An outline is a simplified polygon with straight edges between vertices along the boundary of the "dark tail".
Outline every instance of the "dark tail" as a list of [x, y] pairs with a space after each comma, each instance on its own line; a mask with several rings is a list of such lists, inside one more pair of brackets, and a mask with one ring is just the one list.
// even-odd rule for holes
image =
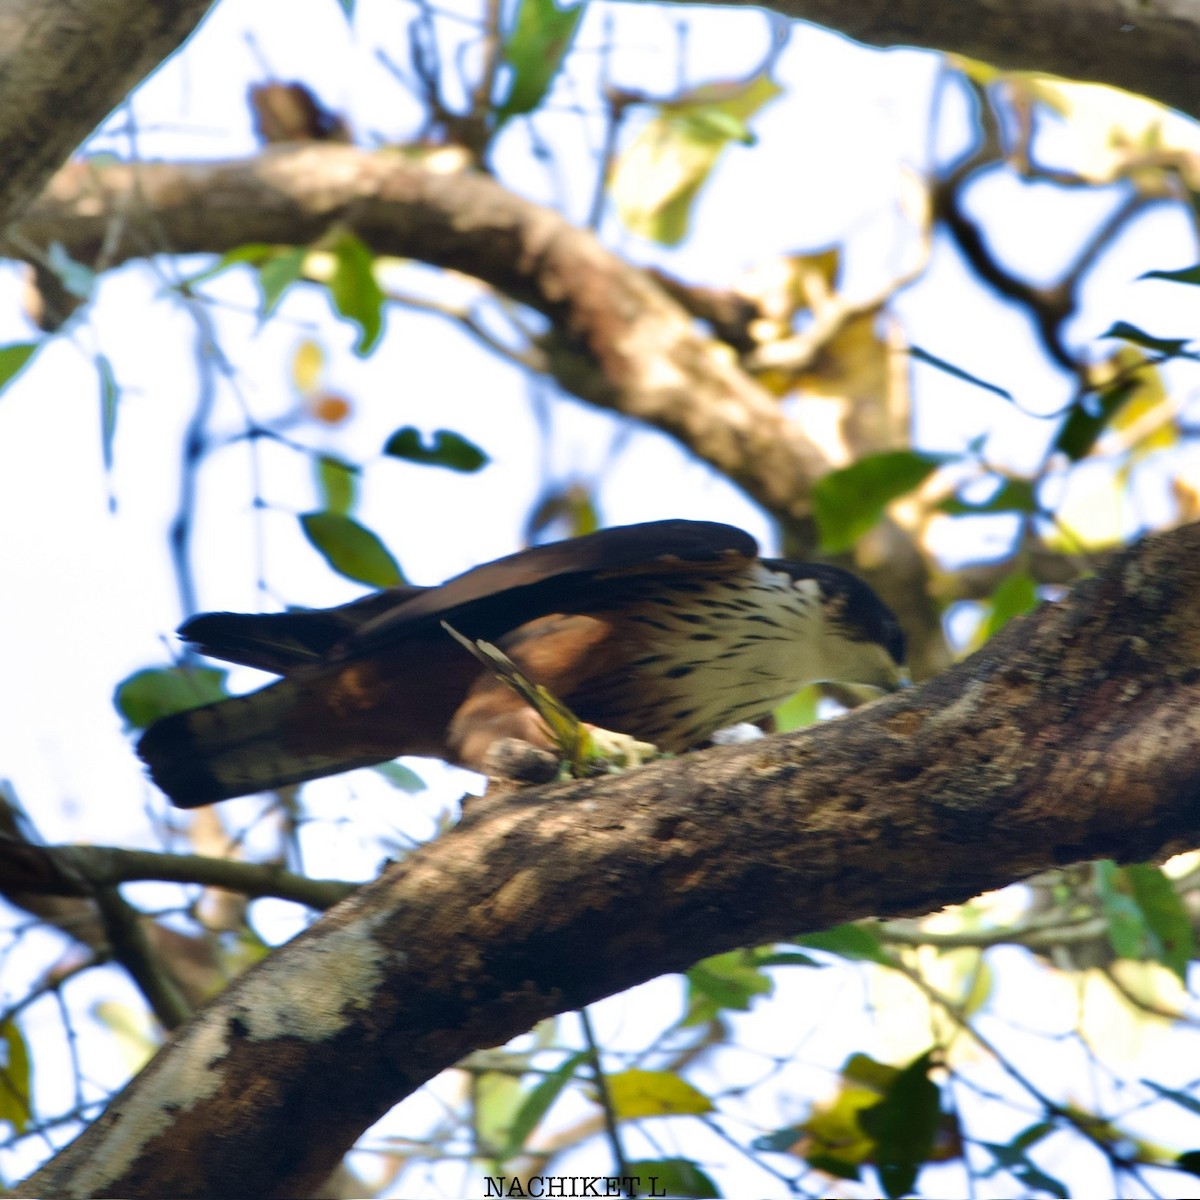
[[[177, 807], [191, 808], [238, 796], [272, 790], [388, 759], [389, 753], [354, 759], [330, 744], [326, 738], [304, 739], [297, 727], [304, 694], [296, 683], [285, 680], [259, 691], [172, 715], [155, 722], [141, 738], [137, 749], [155, 782]], [[311, 749], [312, 740], [326, 742], [325, 750]]]

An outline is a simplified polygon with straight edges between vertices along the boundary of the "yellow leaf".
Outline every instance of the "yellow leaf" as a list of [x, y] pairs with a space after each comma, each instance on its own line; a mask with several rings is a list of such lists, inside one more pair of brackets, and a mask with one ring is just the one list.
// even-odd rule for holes
[[876, 330], [877, 314], [872, 312], [853, 317], [824, 347], [818, 361], [812, 370], [802, 373], [796, 381], [805, 393], [835, 398], [876, 401], [882, 406], [887, 394], [890, 358], [889, 348]]
[[292, 359], [292, 381], [295, 388], [300, 394], [305, 395], [315, 392], [319, 385], [324, 371], [325, 356], [320, 346], [310, 339], [304, 339], [297, 346]]
[[1108, 361], [1113, 377], [1131, 373], [1135, 386], [1129, 397], [1110, 420], [1109, 427], [1120, 435], [1121, 448], [1129, 452], [1136, 463], [1156, 451], [1172, 448], [1179, 440], [1179, 431], [1174, 419], [1170, 398], [1157, 368], [1149, 364], [1143, 352], [1132, 346], [1119, 348]]
[[1066, 493], [1055, 514], [1055, 526], [1047, 530], [1045, 540], [1047, 547], [1065, 553], [1102, 549], [1120, 543], [1126, 535], [1124, 504], [1125, 490], [1117, 473], [1098, 463], [1094, 470], [1075, 469], [1069, 478]]
[[476, 1134], [481, 1144], [487, 1148], [502, 1146], [506, 1140], [508, 1131], [523, 1098], [521, 1083], [518, 1076], [487, 1070], [475, 1077], [474, 1096], [474, 1121]]
[[633, 1068], [607, 1078], [606, 1082], [617, 1120], [624, 1120], [673, 1115], [699, 1115], [713, 1111], [713, 1104], [706, 1096], [685, 1080], [668, 1071], [651, 1071]]
[[820, 1156], [832, 1158], [847, 1164], [858, 1164], [868, 1160], [874, 1149], [874, 1140], [864, 1133], [858, 1122], [858, 1113], [879, 1103], [882, 1092], [871, 1087], [855, 1086], [844, 1086], [832, 1101], [815, 1105], [810, 1116], [801, 1126], [809, 1140], [803, 1147], [803, 1157], [810, 1159]]
[[731, 141], [750, 142], [752, 138], [745, 121], [782, 90], [768, 75], [758, 75], [747, 81], [710, 85], [658, 106], [658, 110], [616, 162], [609, 189], [619, 217], [631, 232], [666, 245], [675, 245], [686, 236], [693, 200], [722, 152]]
[[802, 311], [820, 312], [835, 295], [842, 265], [842, 253], [840, 247], [834, 246], [807, 254], [790, 255], [760, 263], [744, 273], [736, 283], [736, 292], [753, 302], [762, 315], [753, 331], [759, 343], [792, 335], [795, 315]]
[[111, 1031], [119, 1059], [130, 1073], [136, 1073], [153, 1055], [160, 1046], [153, 1021], [145, 1011], [136, 1009], [119, 1001], [99, 1001], [93, 1008], [93, 1016]]
[[1200, 136], [1193, 121], [1147, 98], [1106, 85], [1089, 83], [1029, 72], [1004, 72], [964, 56], [948, 55], [951, 62], [983, 87], [1004, 80], [1017, 102], [1040, 104], [1065, 120], [1056, 123], [1055, 159], [1059, 169], [1068, 169], [1097, 184], [1132, 174], [1143, 174], [1152, 185], [1163, 174], [1164, 167], [1143, 165], [1148, 152], [1183, 152], [1181, 172], [1191, 188], [1199, 182], [1193, 160], [1200, 147]]

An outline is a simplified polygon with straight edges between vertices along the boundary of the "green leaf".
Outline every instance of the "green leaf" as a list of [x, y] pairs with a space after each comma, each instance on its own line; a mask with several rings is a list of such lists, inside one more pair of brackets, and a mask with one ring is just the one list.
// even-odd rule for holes
[[513, 1073], [488, 1070], [476, 1075], [473, 1089], [475, 1138], [480, 1151], [492, 1157], [508, 1139], [508, 1133], [522, 1100], [522, 1092], [519, 1079]]
[[1171, 271], [1163, 270], [1152, 270], [1144, 273], [1138, 278], [1143, 279], [1159, 279], [1195, 285], [1200, 285], [1200, 263], [1195, 266]]
[[1036, 1144], [1055, 1131], [1055, 1126], [1052, 1122], [1044, 1121], [1033, 1124], [1013, 1137], [1010, 1141], [1009, 1146], [1016, 1150], [1024, 1151]]
[[955, 378], [986, 390], [1012, 402], [1014, 396], [1006, 389], [982, 379], [951, 363], [913, 344], [908, 350], [909, 355], [916, 360], [931, 366]]
[[1094, 864], [1095, 876], [1104, 914], [1107, 919], [1110, 944], [1119, 957], [1140, 961], [1150, 959], [1161, 962], [1186, 982], [1187, 967], [1196, 954], [1195, 938], [1186, 912], [1169, 878], [1158, 868], [1150, 864], [1136, 864], [1123, 868], [1107, 859]]
[[830, 1154], [817, 1152], [805, 1156], [805, 1161], [814, 1169], [838, 1178], [857, 1181], [861, 1180], [861, 1172], [858, 1166]]
[[754, 950], [736, 950], [703, 959], [687, 971], [688, 993], [687, 1012], [681, 1022], [683, 1027], [704, 1024], [713, 1019], [723, 1010], [749, 1011], [756, 996], [770, 994], [773, 988], [772, 980], [761, 970]]
[[404, 583], [403, 576], [394, 558], [375, 534], [345, 514], [327, 511], [302, 514], [300, 519], [304, 533], [312, 545], [325, 559], [332, 569], [350, 579], [380, 588], [395, 586]]
[[1014, 617], [1030, 611], [1038, 604], [1037, 583], [1027, 571], [1018, 570], [1010, 573], [997, 585], [990, 599], [990, 610], [984, 626], [985, 637], [990, 638], [1001, 629]]
[[1071, 461], [1079, 461], [1087, 455], [1106, 426], [1120, 408], [1139, 388], [1137, 379], [1128, 378], [1093, 396], [1089, 396], [1073, 406], [1055, 439], [1054, 448], [1066, 454]]
[[885, 452], [865, 457], [845, 468], [828, 473], [817, 481], [812, 489], [813, 510], [821, 536], [821, 547], [827, 554], [846, 550], [879, 521], [887, 504], [915, 489], [938, 467], [949, 460], [948, 456], [928, 454], [909, 450]]
[[39, 342], [10, 343], [0, 347], [0, 390], [8, 385], [20, 372], [26, 365], [39, 347]]
[[[1051, 1122], [1039, 1122], [1025, 1129], [1005, 1144], [982, 1141], [978, 1144], [988, 1151], [1000, 1166], [1011, 1174], [1030, 1192], [1043, 1192], [1063, 1200], [1069, 1200], [1069, 1193], [1060, 1181], [1042, 1171], [1027, 1155], [1027, 1150], [1056, 1129]], [[994, 1168], [985, 1174], [993, 1174]]]
[[258, 281], [262, 297], [264, 318], [274, 311], [287, 288], [303, 277], [304, 264], [309, 252], [307, 247], [280, 248], [262, 261], [258, 268]]
[[106, 473], [111, 473], [113, 465], [113, 445], [117, 423], [119, 390], [110, 360], [104, 354], [98, 354], [95, 359], [100, 382], [100, 407], [103, 463]]
[[911, 1192], [920, 1168], [931, 1156], [940, 1118], [940, 1089], [928, 1076], [933, 1065], [933, 1051], [927, 1051], [899, 1072], [878, 1103], [861, 1111], [858, 1119], [863, 1130], [875, 1140], [876, 1146], [873, 1157], [884, 1189], [889, 1198], [904, 1196]]
[[892, 961], [876, 934], [862, 924], [846, 923], [829, 930], [807, 934], [791, 939], [795, 944], [837, 955], [853, 961], [871, 961], [887, 966], [893, 966]]
[[580, 1051], [570, 1056], [557, 1068], [547, 1075], [524, 1095], [509, 1127], [506, 1140], [497, 1157], [503, 1160], [511, 1157], [523, 1150], [526, 1140], [543, 1118], [566, 1086], [574, 1079], [580, 1065], [588, 1060], [589, 1051]]
[[335, 259], [334, 271], [328, 283], [329, 292], [335, 311], [357, 325], [360, 332], [354, 350], [357, 355], [364, 356], [374, 348], [382, 334], [384, 294], [375, 278], [373, 267], [375, 257], [358, 237], [348, 231], [340, 233], [332, 244], [326, 247]]
[[809, 968], [821, 968], [826, 965], [807, 955], [793, 952], [779, 951], [763, 954], [758, 960], [761, 967], [777, 966], [789, 966]]
[[375, 765], [373, 769], [395, 788], [409, 794], [416, 794], [426, 789], [428, 785], [416, 772], [398, 762], [392, 761]]
[[1018, 1182], [1029, 1192], [1043, 1192], [1060, 1200], [1070, 1200], [1071, 1194], [1061, 1181], [1043, 1171], [1031, 1160], [1026, 1159], [1021, 1163], [1009, 1169]]
[[875, 1092], [876, 1096], [872, 1098], [871, 1104], [875, 1103], [880, 1095], [890, 1087], [902, 1069], [891, 1064], [878, 1061], [864, 1052], [855, 1052], [848, 1057], [841, 1068], [841, 1074], [849, 1084], [860, 1085]]
[[17, 1134], [23, 1133], [32, 1124], [31, 1093], [31, 1067], [28, 1047], [23, 1035], [15, 1021], [9, 1019], [0, 1024], [0, 1042], [4, 1047], [4, 1057], [0, 1067], [0, 1120], [11, 1124]]
[[1033, 481], [1020, 479], [1006, 479], [990, 498], [979, 503], [965, 501], [955, 497], [948, 498], [938, 505], [939, 510], [949, 515], [986, 515], [1015, 512], [1020, 513], [1035, 513], [1040, 511], [1036, 493], [1036, 485]]
[[632, 1068], [608, 1077], [607, 1086], [616, 1118], [621, 1121], [671, 1115], [699, 1115], [713, 1111], [712, 1101], [690, 1083], [671, 1072]]
[[1133, 864], [1125, 868], [1125, 875], [1153, 939], [1153, 957], [1176, 974], [1186, 987], [1189, 963], [1195, 958], [1197, 949], [1194, 931], [1186, 909], [1173, 883], [1158, 866], [1151, 864]]
[[479, 470], [490, 460], [480, 448], [457, 433], [446, 430], [435, 431], [427, 447], [421, 434], [415, 427], [407, 426], [393, 433], [388, 439], [384, 447], [384, 454], [407, 461], [424, 465], [434, 465], [464, 473], [471, 473]]
[[722, 1195], [714, 1181], [692, 1161], [681, 1158], [666, 1158], [654, 1160], [635, 1160], [626, 1164], [630, 1178], [635, 1180], [632, 1195], [637, 1196], [701, 1198], [699, 1200], [715, 1200]]
[[1191, 339], [1165, 339], [1149, 334], [1127, 322], [1119, 321], [1112, 326], [1100, 337], [1109, 338], [1119, 338], [1168, 357], [1188, 356], [1185, 350]]
[[227, 672], [217, 667], [191, 667], [147, 668], [134, 673], [116, 686], [113, 699], [114, 706], [133, 729], [144, 729], [162, 717], [201, 706], [228, 697], [225, 683]]
[[236, 266], [247, 265], [258, 267], [271, 259], [293, 249], [267, 243], [248, 243], [225, 252], [213, 265], [183, 280], [180, 286], [185, 289], [209, 280]]
[[508, 95], [495, 113], [498, 127], [513, 117], [534, 111], [542, 103], [571, 45], [586, 6], [582, 3], [570, 8], [560, 9], [554, 0], [521, 0], [514, 28], [503, 47], [503, 59], [511, 71]]
[[1149, 935], [1149, 931], [1142, 911], [1131, 895], [1125, 871], [1111, 860], [1100, 860], [1093, 864], [1103, 912], [1107, 922], [1110, 945], [1117, 957], [1138, 960], [1145, 958]]
[[325, 511], [346, 515], [354, 508], [357, 498], [357, 485], [360, 468], [333, 455], [322, 454], [318, 456], [315, 463], [317, 484]]

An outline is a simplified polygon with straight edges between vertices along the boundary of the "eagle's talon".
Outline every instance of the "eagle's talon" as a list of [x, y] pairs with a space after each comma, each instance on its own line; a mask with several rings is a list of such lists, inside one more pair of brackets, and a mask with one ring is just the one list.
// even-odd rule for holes
[[504, 737], [495, 741], [488, 747], [481, 765], [489, 780], [509, 785], [532, 785], [548, 783], [558, 777], [561, 764], [559, 756], [552, 751], [541, 748], [517, 737]]
[[659, 748], [654, 744], [638, 740], [630, 735], [594, 726], [586, 725], [591, 743], [590, 747], [592, 758], [605, 762], [609, 771], [627, 770], [638, 767], [660, 756]]

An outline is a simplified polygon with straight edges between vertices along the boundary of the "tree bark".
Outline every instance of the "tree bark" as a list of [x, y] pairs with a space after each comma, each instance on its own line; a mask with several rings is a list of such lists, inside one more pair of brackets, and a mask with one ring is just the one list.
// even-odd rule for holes
[[0, 187], [0, 229], [20, 213], [54, 171], [112, 109], [191, 34], [209, 8], [213, 0], [90, 0], [86, 5], [74, 0], [11, 0], [0, 6], [0, 162], [5, 165]]
[[[1193, 0], [1156, 0], [1152, 3], [1113, 0], [888, 0], [753, 0], [754, 7], [765, 7], [783, 15], [817, 24], [866, 44], [879, 47], [910, 46], [971, 56], [1004, 70], [1032, 71], [1109, 85], [1144, 95], [1194, 117], [1200, 116], [1200, 10]], [[752, 0], [731, 0], [735, 4], [750, 4]]]
[[762, 943], [856, 918], [926, 912], [1051, 867], [1102, 855], [1137, 861], [1200, 843], [1200, 523], [1142, 541], [1060, 602], [1014, 622], [977, 655], [929, 683], [810, 730], [657, 763], [617, 777], [562, 785], [483, 802], [456, 829], [400, 862], [239, 980], [176, 1035], [87, 1131], [21, 1188], [52, 1197], [297, 1195], [317, 1184], [366, 1127], [409, 1092], [475, 1048], [499, 1044], [553, 1013], [579, 1006], [737, 945]]

